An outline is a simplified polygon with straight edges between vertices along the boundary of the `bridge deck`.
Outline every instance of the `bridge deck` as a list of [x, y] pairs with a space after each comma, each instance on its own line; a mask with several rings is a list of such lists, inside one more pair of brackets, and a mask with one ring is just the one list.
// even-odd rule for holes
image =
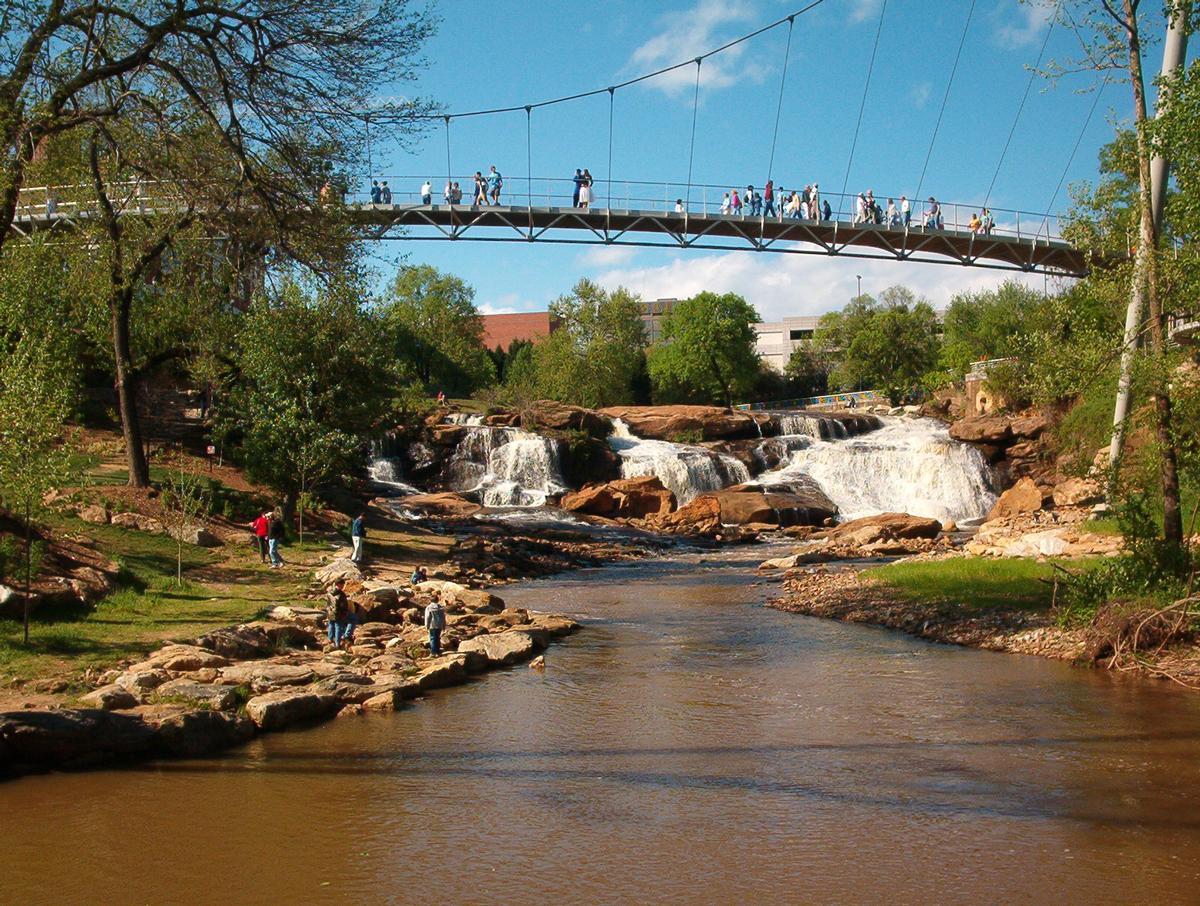
[[[799, 254], [836, 255], [962, 265], [1083, 276], [1089, 271], [1088, 255], [1066, 242], [1042, 237], [973, 234], [962, 230], [891, 229], [873, 225], [711, 214], [682, 214], [650, 210], [590, 209], [509, 205], [482, 207], [409, 204], [350, 204], [344, 209], [351, 222], [363, 227], [369, 239], [502, 241], [631, 245], [719, 250], [741, 249]], [[44, 208], [17, 216], [11, 228], [19, 233], [71, 227], [76, 221], [90, 219], [87, 211], [48, 213]], [[150, 205], [127, 211], [125, 216], [153, 216], [155, 209]]]

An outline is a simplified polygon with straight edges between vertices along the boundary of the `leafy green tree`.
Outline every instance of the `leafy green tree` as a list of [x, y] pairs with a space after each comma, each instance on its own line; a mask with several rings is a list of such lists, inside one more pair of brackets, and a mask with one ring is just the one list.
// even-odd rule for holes
[[386, 295], [381, 310], [394, 341], [397, 356], [411, 366], [417, 379], [429, 390], [440, 389], [451, 395], [467, 396], [495, 381], [495, 366], [483, 343], [484, 325], [474, 301], [474, 290], [459, 277], [441, 272], [429, 265], [402, 267]]
[[230, 398], [228, 433], [238, 437], [249, 474], [283, 493], [284, 513], [290, 518], [300, 496], [321, 483], [343, 475], [355, 466], [362, 448], [392, 408], [392, 395], [396, 374], [385, 331], [376, 316], [365, 309], [361, 287], [351, 279], [340, 279], [311, 292], [293, 280], [284, 284], [279, 291], [257, 300], [248, 312], [239, 339], [240, 378]]
[[176, 541], [177, 564], [176, 585], [182, 585], [182, 569], [183, 553], [189, 531], [198, 528], [203, 517], [210, 509], [212, 496], [204, 479], [195, 469], [190, 468], [184, 456], [177, 455], [176, 460], [170, 467], [166, 479], [163, 483], [161, 498], [164, 519], [168, 533]]
[[741, 297], [733, 293], [719, 294], [704, 292], [675, 305], [663, 320], [662, 341], [650, 350], [649, 368], [657, 399], [666, 394], [690, 391], [732, 407], [736, 396], [750, 391], [758, 374], [759, 358], [756, 352], [756, 334], [753, 327], [760, 319], [754, 308]]
[[825, 393], [828, 388], [830, 364], [813, 344], [808, 344], [794, 349], [785, 367], [785, 374], [789, 382], [789, 391], [797, 397], [817, 396]]
[[35, 558], [34, 519], [43, 508], [43, 499], [48, 491], [69, 482], [76, 473], [72, 465], [69, 446], [65, 443], [66, 425], [77, 397], [71, 371], [63, 366], [52, 341], [29, 332], [12, 344], [0, 358], [0, 503], [21, 522], [24, 530], [24, 641], [28, 645], [31, 592]]
[[975, 361], [1013, 356], [1017, 353], [1021, 337], [1028, 333], [1043, 304], [1043, 294], [1010, 279], [995, 289], [955, 294], [946, 310], [943, 327], [944, 336], [939, 365], [960, 377]]
[[557, 323], [550, 336], [534, 345], [533, 356], [539, 390], [546, 397], [583, 406], [596, 407], [631, 401], [633, 380], [639, 368], [645, 337], [639, 299], [622, 287], [610, 292], [584, 278], [570, 292], [550, 304], [550, 315]]

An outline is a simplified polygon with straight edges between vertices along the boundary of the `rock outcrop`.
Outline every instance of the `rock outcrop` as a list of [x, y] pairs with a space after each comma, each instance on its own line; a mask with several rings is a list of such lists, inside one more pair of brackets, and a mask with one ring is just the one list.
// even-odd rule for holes
[[988, 520], [1035, 512], [1043, 508], [1048, 495], [1029, 477], [1021, 479], [1012, 487], [1002, 493], [989, 513]]
[[661, 480], [653, 476], [642, 476], [586, 486], [579, 491], [566, 494], [560, 501], [560, 507], [564, 510], [611, 518], [643, 519], [649, 517], [665, 516], [676, 508], [675, 494], [663, 486]]
[[708, 440], [755, 437], [760, 435], [757, 421], [749, 413], [708, 406], [673, 405], [669, 406], [620, 406], [601, 409], [600, 414], [612, 419], [621, 419], [637, 437], [665, 440], [685, 438]]

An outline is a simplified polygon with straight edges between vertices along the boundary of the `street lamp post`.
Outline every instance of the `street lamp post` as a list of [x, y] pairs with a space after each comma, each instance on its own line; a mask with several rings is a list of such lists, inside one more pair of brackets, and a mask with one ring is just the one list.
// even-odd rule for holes
[[861, 286], [862, 274], [856, 275], [857, 283], [857, 294], [856, 299], [861, 297]]

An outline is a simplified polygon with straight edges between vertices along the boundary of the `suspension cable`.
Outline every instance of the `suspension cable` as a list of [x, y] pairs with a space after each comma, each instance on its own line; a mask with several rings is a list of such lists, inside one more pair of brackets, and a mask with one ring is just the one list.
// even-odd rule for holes
[[[452, 187], [452, 171], [451, 160], [450, 137], [450, 125], [451, 117], [445, 114], [444, 118], [446, 147], [447, 177], [447, 185]], [[453, 191], [450, 196], [453, 197]]]
[[790, 48], [792, 40], [794, 20], [794, 16], [788, 16], [788, 24], [789, 24], [777, 106], [777, 111], [775, 121], [767, 174], [768, 182], [772, 179], [773, 168], [778, 132], [780, 121], [787, 73], [790, 56]]
[[[601, 94], [607, 91], [623, 88], [651, 79], [690, 65], [695, 62], [721, 53], [731, 48], [754, 38], [820, 6], [826, 0], [812, 0], [807, 5], [785, 17], [781, 18], [747, 34], [734, 39], [697, 57], [644, 74], [613, 85], [534, 103], [527, 105], [535, 109], [584, 98]], [[524, 109], [526, 105], [513, 106], [451, 113], [456, 118], [502, 113], [517, 112]], [[431, 119], [443, 114], [425, 114], [413, 118], [418, 119]]]
[[972, 0], [966, 19], [954, 61], [943, 97], [931, 138], [929, 146], [914, 196], [914, 200], [919, 199], [936, 140], [954, 81], [977, 0]]
[[998, 162], [982, 206], [987, 208], [993, 190], [1031, 90], [1033, 83], [1039, 72], [1049, 40], [1053, 32], [1058, 11], [1061, 5], [1061, 0], [1057, 0], [1044, 37], [1036, 64], [1031, 70], [1029, 79], [1024, 93]]
[[531, 106], [525, 106], [527, 126], [526, 132], [527, 144], [527, 203], [529, 211], [529, 217], [530, 239], [532, 239], [533, 233], [532, 178], [532, 151], [531, 128]]
[[853, 160], [859, 135], [875, 61], [880, 39], [884, 17], [887, 5], [887, 0], [882, 1], [875, 38], [869, 62], [868, 70], [848, 161], [841, 195], [844, 202]]

